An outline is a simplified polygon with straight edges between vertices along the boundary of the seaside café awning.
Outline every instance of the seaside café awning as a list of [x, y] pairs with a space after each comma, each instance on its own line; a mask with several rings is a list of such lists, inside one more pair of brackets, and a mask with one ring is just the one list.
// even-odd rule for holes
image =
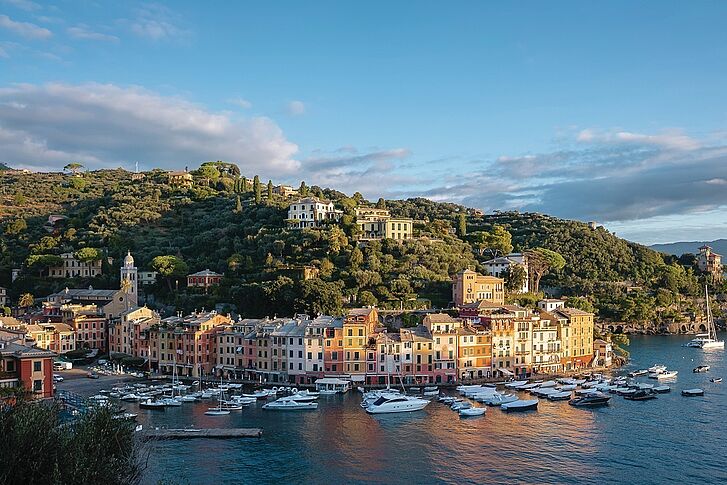
[[514, 376], [514, 373], [509, 370], [505, 368], [500, 368], [496, 370], [499, 371], [502, 375], [507, 377]]
[[315, 384], [323, 384], [342, 385], [347, 385], [351, 381], [335, 378], [320, 378], [315, 381]]

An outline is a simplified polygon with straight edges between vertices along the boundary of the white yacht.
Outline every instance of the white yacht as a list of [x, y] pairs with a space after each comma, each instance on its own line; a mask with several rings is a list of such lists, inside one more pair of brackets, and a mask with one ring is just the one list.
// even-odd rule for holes
[[696, 337], [686, 344], [686, 346], [691, 347], [705, 349], [724, 349], [724, 341], [717, 338], [716, 328], [709, 303], [708, 289], [705, 285], [706, 308], [707, 318], [707, 334], [698, 334]]
[[366, 407], [366, 412], [373, 414], [393, 413], [418, 411], [423, 409], [431, 402], [427, 400], [409, 396], [399, 395], [395, 395], [383, 395], [378, 399]]
[[295, 410], [315, 410], [318, 406], [318, 402], [299, 402], [289, 397], [283, 397], [272, 402], [265, 404], [262, 408], [266, 410], [278, 410], [282, 411]]

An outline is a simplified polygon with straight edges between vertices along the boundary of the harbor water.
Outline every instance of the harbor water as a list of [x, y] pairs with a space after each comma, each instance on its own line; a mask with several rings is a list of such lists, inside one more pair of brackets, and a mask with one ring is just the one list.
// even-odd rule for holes
[[[342, 396], [322, 396], [316, 411], [278, 412], [261, 410], [261, 403], [224, 416], [204, 416], [204, 412], [215, 402], [189, 403], [162, 412], [137, 409], [134, 404], [124, 406], [139, 414], [138, 422], [146, 427], [258, 427], [264, 429], [261, 439], [161, 441], [150, 443], [150, 458], [144, 482], [205, 484], [242, 483], [319, 483], [324, 484], [383, 483], [668, 483], [727, 483], [727, 383], [710, 383], [709, 378], [727, 375], [725, 350], [704, 351], [681, 346], [690, 338], [681, 336], [647, 337], [631, 337], [632, 362], [619, 373], [661, 364], [680, 373], [675, 379], [659, 382], [672, 386], [672, 392], [644, 402], [628, 401], [614, 394], [608, 407], [589, 409], [574, 408], [566, 402], [550, 402], [541, 398], [538, 411], [506, 414], [496, 407], [489, 407], [484, 417], [461, 418], [446, 406], [434, 401], [421, 412], [371, 416], [360, 407], [360, 394], [354, 391]], [[704, 397], [682, 397], [679, 391], [696, 387], [706, 390]], [[712, 368], [708, 373], [692, 373], [693, 368], [704, 363]], [[657, 383], [643, 376], [639, 381]]]

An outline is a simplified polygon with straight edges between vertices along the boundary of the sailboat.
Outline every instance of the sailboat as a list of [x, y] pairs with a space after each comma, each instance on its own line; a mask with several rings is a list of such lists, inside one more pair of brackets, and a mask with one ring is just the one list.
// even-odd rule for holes
[[213, 416], [230, 415], [230, 411], [224, 404], [224, 399], [223, 392], [220, 391], [218, 399], [218, 406], [213, 408], [209, 408], [204, 414], [206, 415]]
[[696, 337], [686, 344], [686, 346], [691, 347], [705, 349], [724, 349], [724, 340], [717, 340], [717, 335], [716, 328], [709, 303], [709, 295], [707, 286], [705, 286], [706, 307], [707, 315], [707, 334], [698, 334]]

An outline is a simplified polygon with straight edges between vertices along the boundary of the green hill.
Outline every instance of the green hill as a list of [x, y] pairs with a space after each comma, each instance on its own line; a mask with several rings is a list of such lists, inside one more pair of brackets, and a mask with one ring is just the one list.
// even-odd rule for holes
[[[577, 298], [571, 302], [587, 308], [595, 306], [605, 318], [648, 321], [658, 306], [673, 308], [673, 302], [688, 302], [680, 297], [698, 294], [697, 277], [669, 257], [577, 221], [567, 221], [540, 214], [508, 212], [485, 215], [456, 204], [439, 203], [419, 198], [384, 202], [393, 215], [414, 218], [416, 240], [401, 243], [389, 240], [358, 247], [355, 241], [358, 230], [352, 211], [357, 205], [368, 203], [358, 193], [350, 197], [334, 190], [305, 187], [310, 194], [332, 199], [345, 214], [340, 222], [317, 230], [288, 230], [285, 224], [288, 201], [275, 195], [268, 199], [267, 184], [260, 182], [257, 194], [252, 180], [214, 163], [194, 172], [195, 184], [188, 188], [171, 186], [164, 171], [145, 172], [142, 178], [124, 170], [105, 170], [75, 174], [0, 172], [0, 222], [3, 232], [0, 248], [0, 285], [9, 287], [12, 298], [27, 290], [39, 296], [69, 285], [91, 285], [100, 288], [118, 285], [118, 260], [130, 249], [140, 269], [151, 269], [155, 256], [174, 256], [179, 264], [175, 273], [147, 290], [157, 304], [188, 310], [224, 303], [249, 316], [340, 311], [342, 299], [352, 305], [373, 304], [393, 308], [432, 305], [443, 306], [450, 302], [450, 276], [466, 267], [477, 268], [494, 253], [482, 247], [480, 237], [500, 226], [511, 233], [513, 250], [524, 251], [540, 247], [559, 252], [567, 262], [563, 269], [544, 276], [542, 285], [560, 294]], [[116, 262], [105, 265], [105, 276], [87, 280], [50, 280], [42, 272], [54, 255], [87, 247], [97, 248]], [[208, 294], [191, 291], [172, 291], [181, 274], [208, 268], [226, 275], [221, 286]], [[320, 277], [304, 281], [298, 277], [303, 266], [317, 269]], [[22, 276], [10, 286], [11, 268], [23, 267]], [[68, 217], [52, 225], [47, 222], [50, 214]]]

